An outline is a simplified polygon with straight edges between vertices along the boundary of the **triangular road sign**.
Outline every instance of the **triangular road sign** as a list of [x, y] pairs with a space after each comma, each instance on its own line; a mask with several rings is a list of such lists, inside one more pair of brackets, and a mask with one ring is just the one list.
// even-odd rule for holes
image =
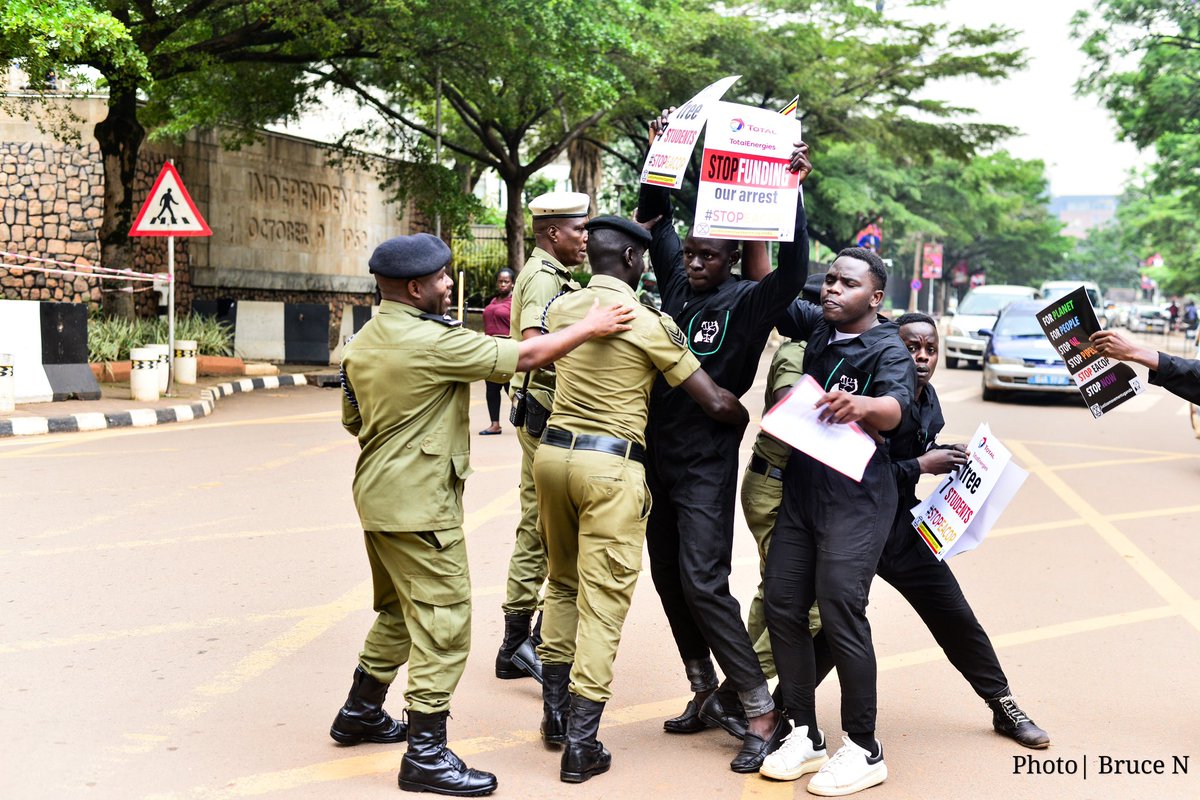
[[211, 230], [199, 212], [172, 164], [168, 162], [164, 164], [149, 195], [138, 214], [129, 233], [130, 236], [212, 236]]

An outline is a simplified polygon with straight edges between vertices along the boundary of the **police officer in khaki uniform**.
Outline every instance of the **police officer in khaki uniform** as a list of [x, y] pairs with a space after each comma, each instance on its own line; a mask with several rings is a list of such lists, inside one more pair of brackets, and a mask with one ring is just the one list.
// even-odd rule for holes
[[[536, 626], [531, 640], [530, 625], [546, 575], [546, 553], [537, 529], [537, 509], [532, 466], [536, 450], [553, 405], [556, 378], [552, 367], [513, 378], [514, 422], [522, 452], [520, 505], [521, 511], [510, 563], [504, 604], [505, 632], [496, 660], [495, 671], [497, 678], [510, 679], [531, 676], [542, 681], [541, 664], [535, 652], [538, 635]], [[546, 308], [560, 293], [580, 288], [569, 269], [585, 262], [588, 236], [585, 226], [590, 200], [587, 194], [572, 192], [553, 192], [540, 195], [530, 202], [536, 246], [519, 273], [514, 287], [510, 319], [510, 336], [517, 341], [544, 334]]]
[[[645, 429], [651, 385], [660, 371], [672, 386], [682, 386], [711, 417], [730, 425], [744, 425], [748, 414], [732, 394], [716, 386], [689, 351], [685, 338], [670, 318], [647, 306], [639, 306], [630, 332], [585, 345], [556, 362], [558, 396], [534, 464], [540, 521], [550, 562], [540, 653], [544, 664], [542, 736], [548, 744], [566, 743], [559, 776], [565, 782], [581, 782], [610, 768], [611, 755], [595, 738], [604, 706], [611, 695], [612, 668], [622, 627], [639, 574], [650, 502], [645, 481]], [[650, 236], [641, 226], [621, 217], [599, 217], [588, 223], [593, 277], [586, 289], [564, 295], [549, 306], [548, 328], [555, 332], [579, 319], [591, 304], [632, 303]]]
[[[469, 383], [480, 380], [507, 381], [516, 370], [542, 367], [592, 336], [627, 330], [632, 308], [592, 308], [579, 324], [536, 340], [519, 343], [471, 332], [445, 316], [453, 283], [446, 269], [452, 255], [444, 242], [428, 233], [390, 239], [377, 247], [369, 261], [382, 297], [379, 314], [347, 345], [342, 366], [344, 427], [358, 438], [361, 449], [352, 486], [373, 577], [376, 620], [367, 636], [348, 699], [333, 723], [330, 736], [341, 743], [409, 741], [399, 776], [401, 789], [457, 795], [483, 795], [496, 789], [495, 775], [470, 769], [446, 746], [446, 724], [451, 696], [461, 676], [469, 649], [471, 606], [470, 582], [462, 526], [464, 481], [469, 472]], [[381, 708], [388, 687], [403, 664], [408, 663], [408, 726], [394, 720]]]

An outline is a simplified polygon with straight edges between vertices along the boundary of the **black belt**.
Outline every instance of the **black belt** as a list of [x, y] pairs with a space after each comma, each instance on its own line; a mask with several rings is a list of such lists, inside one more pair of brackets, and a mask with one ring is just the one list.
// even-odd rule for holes
[[573, 433], [559, 429], [547, 428], [541, 440], [543, 444], [569, 449], [595, 451], [625, 457], [645, 465], [645, 450], [643, 446], [630, 441], [614, 437]]
[[770, 464], [766, 459], [756, 454], [752, 454], [749, 464], [750, 471], [767, 477], [773, 479], [782, 481], [783, 476], [783, 470]]

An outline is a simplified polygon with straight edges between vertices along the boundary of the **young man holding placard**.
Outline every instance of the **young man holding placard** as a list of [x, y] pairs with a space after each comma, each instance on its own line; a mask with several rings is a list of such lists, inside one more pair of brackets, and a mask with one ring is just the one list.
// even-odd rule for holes
[[[730, 764], [736, 772], [755, 772], [787, 732], [787, 723], [776, 710], [738, 606], [729, 591], [739, 445], [744, 429], [710, 420], [691, 397], [659, 380], [652, 393], [647, 438], [647, 478], [654, 500], [646, 531], [652, 575], [695, 696], [682, 715], [664, 722], [666, 732], [691, 733], [716, 725], [743, 739], [743, 748]], [[797, 205], [793, 241], [780, 243], [777, 269], [757, 282], [740, 280], [731, 274], [739, 255], [737, 241], [689, 236], [682, 243], [672, 224], [671, 202], [665, 188], [642, 184], [637, 219], [652, 232], [651, 256], [662, 298], [662, 310], [672, 316], [686, 336], [687, 345], [717, 385], [740, 397], [750, 388], [762, 349], [780, 314], [800, 291], [808, 268], [807, 222], [802, 203]], [[797, 142], [788, 165], [802, 183], [811, 170], [806, 145]], [[720, 695], [710, 652], [722, 667], [731, 691]], [[651, 124], [651, 140], [665, 128], [668, 111]]]
[[783, 498], [767, 557], [764, 604], [784, 704], [796, 728], [789, 738], [791, 749], [803, 745], [802, 761], [814, 768], [825, 760], [825, 742], [817, 726], [815, 706], [816, 665], [807, 612], [816, 600], [842, 688], [842, 718], [845, 746], [822, 766], [807, 788], [814, 794], [846, 795], [880, 783], [888, 776], [880, 743], [875, 738], [876, 702], [876, 663], [866, 611], [868, 591], [897, 509], [898, 492], [888, 453], [888, 438], [898, 431], [916, 392], [915, 366], [894, 326], [878, 317], [887, 281], [886, 267], [877, 255], [859, 247], [841, 251], [826, 274], [819, 306], [798, 299], [777, 326], [782, 335], [807, 341], [803, 369], [825, 392], [817, 402], [821, 422], [835, 424], [857, 422], [877, 443], [859, 482], [793, 447], [783, 474]]
[[[916, 364], [917, 394], [899, 430], [889, 439], [889, 451], [899, 491], [899, 501], [890, 535], [878, 563], [877, 574], [895, 588], [918, 613], [948, 658], [993, 712], [993, 729], [1027, 747], [1038, 749], [1049, 746], [1049, 737], [1016, 704], [994, 649], [946, 562], [938, 559], [914, 532], [911, 510], [917, 503], [916, 486], [922, 474], [944, 474], [960, 467], [967, 459], [964, 445], [939, 446], [935, 440], [945, 424], [937, 394], [930, 382], [939, 362], [939, 339], [934, 320], [921, 313], [908, 313], [896, 319], [900, 338]], [[819, 767], [820, 757], [808, 739], [795, 735], [765, 761], [760, 773], [777, 780], [793, 780]], [[815, 642], [815, 663], [818, 684], [834, 667], [828, 647]]]

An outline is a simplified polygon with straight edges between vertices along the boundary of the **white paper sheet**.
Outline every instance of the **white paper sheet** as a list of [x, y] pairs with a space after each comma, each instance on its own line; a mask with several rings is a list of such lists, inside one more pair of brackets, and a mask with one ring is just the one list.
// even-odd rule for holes
[[825, 393], [811, 375], [805, 375], [785, 398], [766, 413], [761, 422], [761, 428], [769, 434], [820, 461], [826, 465], [860, 483], [866, 467], [876, 449], [876, 442], [855, 423], [841, 424], [824, 423], [819, 420], [821, 410], [813, 407]]

